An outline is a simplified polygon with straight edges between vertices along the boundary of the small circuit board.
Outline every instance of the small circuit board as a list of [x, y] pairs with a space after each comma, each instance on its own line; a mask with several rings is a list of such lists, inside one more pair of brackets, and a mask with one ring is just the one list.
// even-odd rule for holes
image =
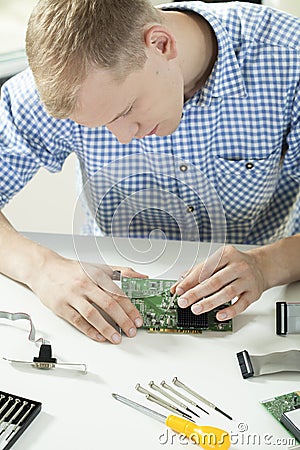
[[299, 424], [300, 414], [300, 391], [295, 391], [260, 402], [274, 418], [282, 424], [294, 435], [299, 442], [300, 440], [300, 428]]
[[232, 320], [219, 322], [216, 318], [217, 311], [225, 307], [228, 303], [209, 312], [198, 315], [193, 314], [190, 307], [186, 308], [180, 308], [177, 303], [177, 297], [174, 298], [170, 291], [171, 286], [175, 284], [176, 280], [149, 279], [131, 278], [122, 278], [122, 289], [142, 315], [144, 321], [143, 328], [145, 328], [150, 332], [171, 333], [189, 333], [200, 334], [203, 330], [214, 331], [232, 331]]

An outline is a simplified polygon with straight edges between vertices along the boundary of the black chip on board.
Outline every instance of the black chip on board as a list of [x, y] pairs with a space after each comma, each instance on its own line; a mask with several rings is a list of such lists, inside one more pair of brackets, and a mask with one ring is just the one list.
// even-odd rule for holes
[[178, 307], [177, 310], [177, 314], [178, 320], [177, 325], [178, 327], [189, 328], [196, 328], [194, 329], [203, 328], [208, 328], [209, 324], [208, 321], [208, 315], [209, 314], [205, 313], [199, 315], [195, 315], [191, 310], [191, 307], [186, 308], [182, 308]]

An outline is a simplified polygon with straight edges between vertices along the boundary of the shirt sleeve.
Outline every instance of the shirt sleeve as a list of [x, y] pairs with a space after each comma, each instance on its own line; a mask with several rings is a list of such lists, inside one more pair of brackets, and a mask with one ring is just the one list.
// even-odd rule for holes
[[40, 101], [36, 91], [31, 73], [27, 70], [6, 82], [2, 88], [0, 103], [0, 209], [18, 192], [27, 184], [41, 166], [51, 172], [56, 172], [60, 171], [65, 160], [72, 150], [72, 126], [71, 121], [56, 120], [48, 115]]

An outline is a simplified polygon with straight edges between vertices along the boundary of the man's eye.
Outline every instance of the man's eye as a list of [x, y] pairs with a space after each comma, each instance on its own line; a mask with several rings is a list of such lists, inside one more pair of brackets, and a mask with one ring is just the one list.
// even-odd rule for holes
[[131, 105], [129, 109], [123, 114], [122, 115], [121, 117], [125, 117], [132, 111], [133, 107], [133, 105]]

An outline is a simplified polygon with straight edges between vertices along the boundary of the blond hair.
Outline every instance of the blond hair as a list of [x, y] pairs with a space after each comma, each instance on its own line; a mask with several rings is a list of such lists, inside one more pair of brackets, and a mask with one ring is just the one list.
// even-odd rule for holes
[[95, 67], [103, 68], [111, 71], [116, 79], [124, 79], [131, 71], [143, 67], [146, 59], [144, 48], [144, 37], [143, 32], [147, 24], [156, 23], [161, 23], [161, 15], [148, 0], [40, 0], [34, 10], [29, 20], [26, 37], [26, 48], [28, 60], [42, 101], [50, 114], [57, 118], [68, 118], [75, 108], [77, 94], [90, 68]]

